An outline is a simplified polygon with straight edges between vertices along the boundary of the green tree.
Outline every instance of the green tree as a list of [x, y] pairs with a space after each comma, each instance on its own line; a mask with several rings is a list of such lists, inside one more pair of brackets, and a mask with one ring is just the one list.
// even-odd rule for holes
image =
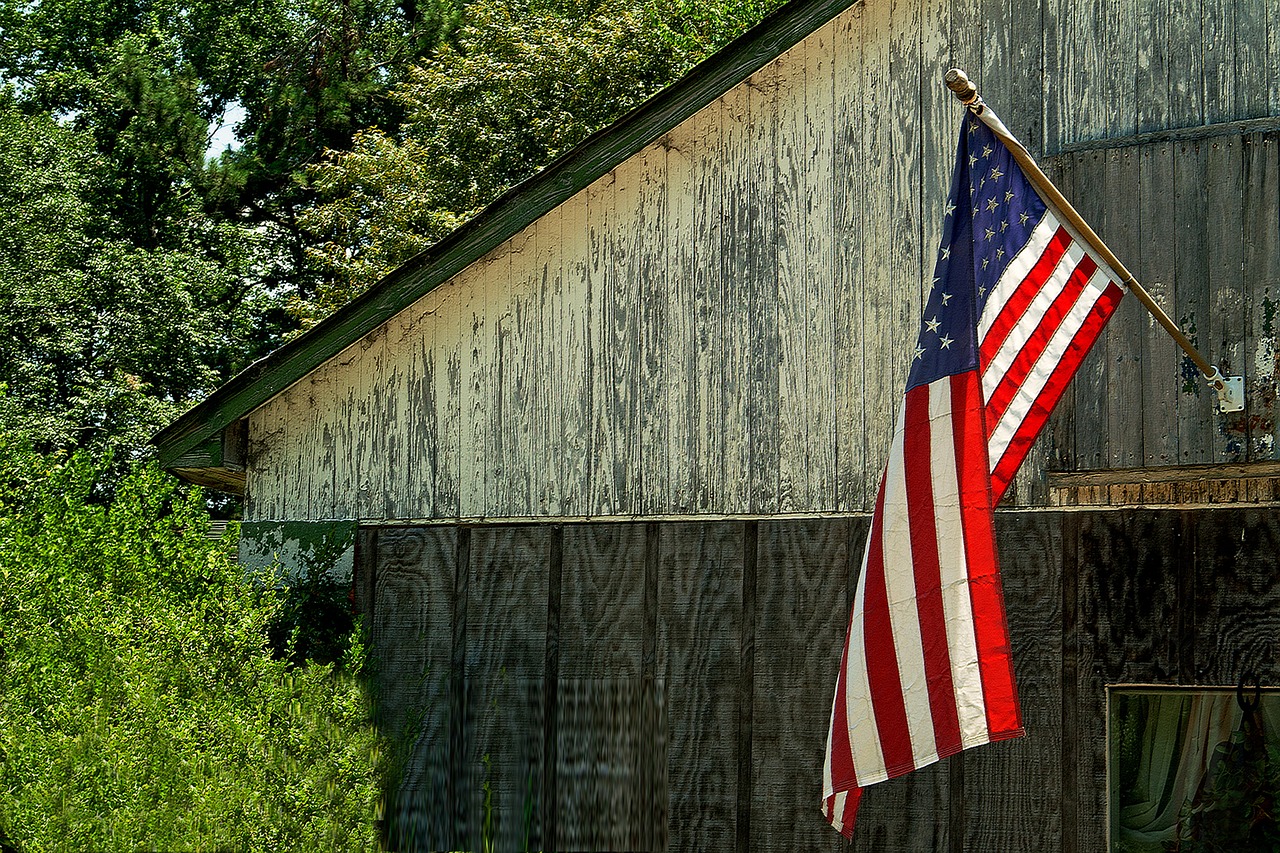
[[619, 0], [600, 4], [570, 0], [476, 0], [467, 6], [464, 24], [430, 61], [414, 67], [390, 96], [406, 113], [399, 132], [374, 127], [357, 134], [349, 151], [334, 149], [309, 172], [322, 200], [304, 213], [302, 223], [318, 240], [311, 252], [328, 274], [315, 300], [296, 303], [294, 310], [306, 324], [318, 320], [450, 230], [507, 189], [658, 91], [779, 4], [778, 0]]
[[349, 647], [342, 667], [312, 663], [301, 667], [270, 653], [265, 634], [280, 612], [280, 595], [254, 583], [205, 534], [209, 524], [198, 490], [185, 492], [154, 468], [140, 467], [107, 494], [107, 468], [85, 455], [44, 457], [0, 436], [0, 839], [22, 851], [178, 849], [293, 850], [368, 850], [376, 848], [383, 746], [371, 723], [369, 702], [358, 680], [364, 652], [357, 642]]

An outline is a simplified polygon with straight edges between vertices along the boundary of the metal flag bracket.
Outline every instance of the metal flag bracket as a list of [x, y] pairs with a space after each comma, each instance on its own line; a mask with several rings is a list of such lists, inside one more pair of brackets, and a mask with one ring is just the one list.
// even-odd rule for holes
[[1179, 328], [1083, 219], [1037, 165], [1026, 150], [983, 102], [974, 84], [961, 69], [951, 68], [945, 75], [945, 84], [967, 108], [984, 122], [1006, 145], [1028, 178], [1065, 219], [1099, 255], [1118, 276], [1122, 285], [1137, 298], [1187, 355], [1217, 394], [1219, 413], [1237, 412], [1244, 409], [1244, 393], [1243, 376], [1224, 377], [1216, 366], [1211, 365]]
[[1216, 391], [1218, 398], [1218, 409], [1220, 413], [1230, 413], [1244, 410], [1244, 387], [1243, 376], [1236, 376], [1224, 377], [1215, 364], [1212, 368], [1212, 374], [1206, 374], [1205, 378], [1209, 385]]

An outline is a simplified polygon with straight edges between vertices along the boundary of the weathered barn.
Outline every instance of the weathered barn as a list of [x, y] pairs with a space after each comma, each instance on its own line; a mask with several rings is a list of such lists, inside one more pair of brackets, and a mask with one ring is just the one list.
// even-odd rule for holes
[[495, 832], [500, 850], [837, 850], [845, 844], [818, 813], [821, 757], [853, 579], [934, 259], [961, 109], [941, 84], [945, 69], [961, 65], [1091, 223], [1224, 372], [1246, 376], [1247, 410], [1225, 416], [1137, 303], [1127, 299], [1056, 413], [996, 519], [1015, 660], [1029, 737], [969, 752], [867, 793], [854, 846], [866, 850], [1100, 850], [1118, 833], [1106, 748], [1110, 689], [1119, 684], [1236, 685], [1247, 671], [1276, 684], [1280, 609], [1276, 372], [1280, 267], [1280, 4], [1273, 0], [864, 0], [795, 0], [681, 81], [578, 147], [325, 322], [241, 374], [158, 436], [162, 464], [185, 478], [245, 494], [244, 555], [347, 566], [372, 625], [384, 725], [413, 744], [389, 819], [402, 849], [480, 849], [482, 834]]

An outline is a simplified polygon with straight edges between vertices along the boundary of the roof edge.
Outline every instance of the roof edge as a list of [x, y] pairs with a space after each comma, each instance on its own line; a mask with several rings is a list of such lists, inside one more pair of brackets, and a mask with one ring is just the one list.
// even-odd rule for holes
[[686, 75], [562, 155], [533, 176], [511, 188], [467, 222], [396, 269], [313, 328], [245, 368], [153, 437], [161, 467], [175, 469], [183, 455], [256, 409], [434, 289], [715, 100], [847, 8], [861, 4], [864, 0], [792, 0], [691, 70]]

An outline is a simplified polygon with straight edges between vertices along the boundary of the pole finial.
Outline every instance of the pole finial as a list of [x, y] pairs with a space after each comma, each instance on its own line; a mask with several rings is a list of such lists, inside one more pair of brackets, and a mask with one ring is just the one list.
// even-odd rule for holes
[[946, 71], [945, 82], [947, 86], [965, 106], [970, 106], [979, 100], [977, 89], [964, 71], [958, 68], [953, 68]]

